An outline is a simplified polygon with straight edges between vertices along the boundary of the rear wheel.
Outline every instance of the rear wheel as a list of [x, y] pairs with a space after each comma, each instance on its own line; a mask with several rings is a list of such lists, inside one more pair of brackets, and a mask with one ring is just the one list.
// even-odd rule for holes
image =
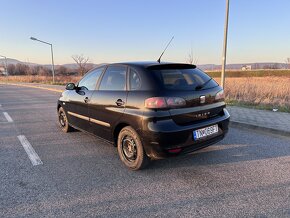
[[127, 126], [120, 131], [118, 138], [117, 146], [118, 148], [118, 153], [121, 160], [126, 166], [132, 170], [139, 170], [145, 168], [148, 163], [149, 163], [149, 159], [146, 154], [145, 152], [139, 136], [135, 130], [131, 127]]
[[58, 116], [60, 128], [63, 130], [61, 131], [68, 133], [66, 132], [70, 132], [74, 129], [69, 125], [68, 120], [66, 114], [63, 108], [61, 106], [58, 111]]

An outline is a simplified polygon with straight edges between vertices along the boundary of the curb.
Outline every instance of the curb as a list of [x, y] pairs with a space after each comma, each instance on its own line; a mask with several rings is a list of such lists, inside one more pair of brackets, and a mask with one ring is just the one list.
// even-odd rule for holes
[[250, 129], [264, 132], [273, 134], [278, 135], [289, 137], [290, 137], [290, 132], [282, 130], [273, 129], [273, 128], [259, 126], [251, 124], [240, 122], [234, 121], [230, 121], [230, 126], [233, 127], [237, 127], [243, 129]]
[[39, 89], [52, 91], [61, 93], [64, 91], [62, 90], [56, 89], [44, 87], [38, 86], [29, 85], [23, 84], [7, 83], [0, 83], [2, 84], [9, 85], [20, 86], [24, 87], [35, 88]]

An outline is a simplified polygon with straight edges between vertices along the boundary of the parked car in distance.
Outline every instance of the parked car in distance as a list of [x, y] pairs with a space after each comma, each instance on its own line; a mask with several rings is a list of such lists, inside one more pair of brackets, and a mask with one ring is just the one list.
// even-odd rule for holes
[[66, 89], [58, 100], [57, 108], [60, 127], [65, 132], [69, 132], [74, 128], [95, 135], [113, 143], [117, 148], [120, 159], [129, 169], [136, 170], [144, 168], [150, 160], [154, 160], [189, 153], [213, 144], [223, 139], [227, 133], [230, 115], [226, 109], [223, 89], [211, 78], [205, 73], [193, 65], [187, 64], [150, 62], [129, 62], [104, 65], [91, 70], [77, 84], [71, 83], [67, 84]]

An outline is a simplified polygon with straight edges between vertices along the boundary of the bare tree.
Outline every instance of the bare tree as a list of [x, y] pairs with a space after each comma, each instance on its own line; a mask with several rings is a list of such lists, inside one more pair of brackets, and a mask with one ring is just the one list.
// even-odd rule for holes
[[41, 67], [38, 65], [36, 66], [32, 66], [30, 67], [31, 75], [38, 75], [39, 71]]
[[46, 67], [42, 66], [39, 66], [38, 71], [38, 75], [43, 76], [47, 76], [51, 75], [52, 71], [51, 73], [51, 70]]
[[68, 69], [64, 66], [59, 66], [57, 70], [58, 74], [62, 75], [66, 75], [68, 73]]
[[8, 74], [10, 75], [14, 75], [15, 73], [15, 68], [16, 68], [14, 64], [9, 64], [7, 68]]
[[17, 63], [15, 67], [15, 75], [28, 75], [29, 70], [29, 66], [25, 64]]
[[188, 54], [188, 56], [186, 62], [189, 64], [193, 64], [193, 52], [191, 47], [191, 50]]
[[81, 75], [84, 75], [89, 69], [89, 65], [91, 65], [87, 62], [89, 62], [89, 57], [85, 57], [82, 55], [73, 55], [72, 57], [74, 61], [75, 61], [78, 66], [78, 70]]
[[194, 64], [195, 66], [198, 62], [198, 58], [194, 57], [196, 58], [194, 58], [192, 47], [190, 51], [188, 54], [187, 60], [185, 61], [189, 64]]

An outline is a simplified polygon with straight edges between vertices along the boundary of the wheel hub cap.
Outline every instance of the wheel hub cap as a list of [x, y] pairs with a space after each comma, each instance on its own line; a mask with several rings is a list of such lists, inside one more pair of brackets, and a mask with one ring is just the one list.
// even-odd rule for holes
[[59, 116], [59, 120], [62, 127], [64, 127], [66, 124], [66, 118], [63, 112], [61, 112]]
[[127, 136], [123, 138], [122, 143], [122, 147], [123, 153], [125, 157], [128, 161], [132, 161], [136, 160], [137, 156], [137, 149], [135, 141], [134, 141], [131, 137]]

